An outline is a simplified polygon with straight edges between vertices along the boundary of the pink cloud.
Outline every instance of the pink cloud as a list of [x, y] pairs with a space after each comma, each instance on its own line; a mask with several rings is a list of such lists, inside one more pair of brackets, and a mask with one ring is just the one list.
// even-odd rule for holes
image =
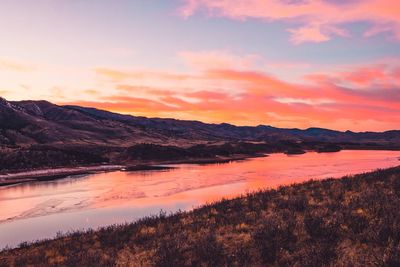
[[253, 68], [256, 64], [259, 57], [258, 55], [253, 55], [253, 54], [242, 56], [238, 56], [229, 51], [225, 50], [217, 50], [213, 51], [183, 51], [177, 54], [188, 66], [197, 69], [248, 69]]
[[[243, 125], [269, 124], [284, 127], [297, 127], [304, 128], [316, 125], [329, 128], [359, 130], [384, 130], [397, 127], [400, 122], [400, 88], [399, 84], [400, 72], [400, 63], [390, 62], [360, 66], [344, 66], [335, 71], [316, 73], [308, 75], [309, 83], [291, 82], [285, 81], [265, 72], [232, 68], [216, 69], [214, 63], [204, 64], [190, 76], [190, 86], [185, 82], [186, 87], [182, 89], [182, 80], [173, 78], [170, 89], [159, 87], [157, 81], [152, 85], [142, 85], [140, 80], [130, 78], [151, 75], [152, 79], [162, 80], [166, 77], [186, 77], [186, 75], [178, 72], [124, 71], [110, 69], [106, 72], [102, 71], [96, 74], [117, 79], [113, 82], [115, 89], [110, 95], [96, 96], [92, 102], [76, 102], [76, 104], [93, 106], [119, 112], [155, 117], [173, 117], [183, 119], [196, 119], [208, 122], [228, 122]], [[204, 52], [205, 59], [210, 55]], [[223, 64], [219, 66], [230, 66]]]
[[287, 29], [292, 35], [290, 41], [295, 44], [300, 44], [304, 42], [323, 42], [327, 41], [331, 39], [331, 35], [336, 35], [346, 37], [350, 35], [348, 31], [344, 29], [332, 26], [324, 25], [326, 26], [316, 25], [308, 25], [299, 28], [291, 29]]
[[319, 28], [320, 27], [312, 26], [304, 26], [304, 27], [293, 29], [288, 29], [288, 30], [292, 35], [290, 39], [292, 43], [297, 44], [299, 44], [307, 41], [314, 42], [323, 42], [329, 40], [330, 38], [328, 34], [323, 34]]
[[267, 21], [283, 21], [300, 24], [300, 26], [287, 29], [292, 34], [291, 41], [296, 44], [307, 42], [322, 42], [327, 41], [335, 35], [344, 36], [350, 35], [345, 28], [345, 24], [355, 22], [368, 22], [372, 25], [363, 35], [367, 37], [375, 35], [382, 32], [390, 32], [395, 39], [400, 40], [400, 1], [394, 0], [374, 0], [350, 1], [345, 4], [332, 1], [317, 0], [313, 1], [298, 1], [260, 0], [187, 0], [183, 6], [179, 9], [180, 14], [185, 17], [189, 17], [200, 10], [204, 10], [208, 15], [222, 17], [227, 17], [232, 19], [243, 20], [250, 18], [261, 19]]

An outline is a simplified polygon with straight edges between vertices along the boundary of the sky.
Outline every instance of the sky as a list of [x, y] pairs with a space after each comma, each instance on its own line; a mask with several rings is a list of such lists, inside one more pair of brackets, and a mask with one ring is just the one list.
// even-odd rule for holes
[[165, 117], [217, 123], [225, 122], [240, 125], [269, 125], [288, 128], [320, 127], [341, 130], [364, 131], [382, 131], [400, 128], [400, 1], [392, 0], [146, 0], [0, 0], [0, 96], [9, 100], [44, 99], [60, 105], [71, 104], [94, 107], [120, 113], [151, 117]]

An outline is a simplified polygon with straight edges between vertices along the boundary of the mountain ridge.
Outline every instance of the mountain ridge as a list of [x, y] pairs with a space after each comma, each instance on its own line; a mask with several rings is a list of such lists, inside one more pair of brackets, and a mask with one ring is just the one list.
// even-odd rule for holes
[[192, 120], [181, 120], [170, 118], [150, 118], [116, 113], [95, 108], [70, 105], [57, 105], [44, 100], [9, 101], [0, 97], [0, 144], [6, 144], [5, 140], [14, 145], [50, 144], [54, 143], [75, 144], [96, 144], [126, 146], [140, 143], [175, 144], [186, 146], [191, 144], [224, 141], [264, 141], [271, 142], [280, 140], [301, 141], [340, 142], [389, 142], [400, 143], [400, 130], [392, 130], [381, 132], [364, 131], [366, 132], [340, 131], [316, 127], [311, 127], [306, 129], [290, 128], [279, 128], [268, 125], [248, 126], [238, 126], [227, 123], [215, 124]]
[[0, 173], [27, 171], [46, 168], [94, 166], [107, 164], [129, 166], [148, 164], [164, 164], [180, 162], [192, 163], [199, 162], [219, 162], [239, 158], [243, 158], [279, 152], [285, 153], [289, 155], [302, 154], [307, 151], [326, 152], [335, 152], [344, 149], [400, 150], [400, 131], [396, 130], [381, 132], [365, 132], [357, 133], [349, 131], [344, 132], [314, 127], [305, 130], [278, 128], [266, 125], [252, 126], [236, 126], [228, 123], [212, 124], [196, 121], [156, 118], [136, 117], [87, 107], [55, 105], [47, 101], [8, 101], [0, 98]]

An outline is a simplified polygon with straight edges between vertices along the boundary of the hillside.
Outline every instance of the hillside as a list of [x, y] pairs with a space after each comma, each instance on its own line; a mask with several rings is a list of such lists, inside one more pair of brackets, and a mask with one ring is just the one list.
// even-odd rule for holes
[[0, 266], [83, 266], [135, 266], [400, 266], [400, 215], [397, 211], [400, 204], [400, 167], [348, 177], [318, 181], [312, 181], [297, 185], [282, 187], [276, 190], [261, 191], [237, 198], [203, 206], [190, 212], [184, 212], [168, 216], [162, 213], [157, 216], [142, 219], [135, 223], [121, 226], [113, 226], [94, 231], [83, 233], [76, 232], [56, 239], [32, 244], [21, 244], [21, 248], [0, 252]]
[[383, 144], [400, 144], [400, 131], [390, 131], [379, 133], [369, 132], [357, 133], [349, 131], [343, 132], [317, 128], [310, 128], [305, 130], [295, 129], [283, 129], [262, 125], [254, 127], [244, 126], [236, 126], [224, 123], [220, 124], [209, 124], [196, 121], [188, 121], [171, 119], [149, 118], [124, 115], [96, 109], [76, 106], [59, 106], [46, 101], [28, 101], [10, 102], [4, 99], [0, 99], [0, 144], [21, 146], [35, 144], [78, 144], [128, 146], [139, 143], [172, 144], [188, 145], [200, 142], [241, 140], [254, 141], [266, 141], [287, 140], [298, 141], [368, 143]]
[[87, 107], [71, 106], [59, 106], [46, 101], [10, 101], [0, 98], [0, 173], [46, 168], [83, 166], [103, 164], [117, 164], [127, 165], [136, 164], [140, 161], [164, 161], [169, 159], [185, 161], [201, 158], [230, 157], [236, 153], [251, 156], [262, 153], [284, 152], [290, 154], [299, 154], [309, 150], [321, 152], [333, 152], [342, 149], [400, 149], [400, 131], [391, 131], [379, 133], [367, 132], [362, 133], [342, 132], [319, 128], [299, 129], [283, 129], [262, 125], [254, 127], [246, 126], [236, 126], [224, 123], [220, 124], [209, 124], [196, 121], [138, 117], [119, 114]]

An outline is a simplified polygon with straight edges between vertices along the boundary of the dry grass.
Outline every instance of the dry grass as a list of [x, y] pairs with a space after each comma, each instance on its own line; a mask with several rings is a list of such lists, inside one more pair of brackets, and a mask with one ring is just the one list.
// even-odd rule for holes
[[0, 252], [0, 266], [194, 266], [400, 266], [400, 214], [398, 210], [400, 203], [400, 167], [333, 180], [312, 181], [275, 190], [261, 191], [230, 200], [225, 200], [204, 206], [191, 212], [182, 212], [168, 216], [164, 213], [143, 219], [128, 225], [112, 226], [95, 231], [73, 233], [56, 239], [32, 244], [23, 244], [21, 248]]

